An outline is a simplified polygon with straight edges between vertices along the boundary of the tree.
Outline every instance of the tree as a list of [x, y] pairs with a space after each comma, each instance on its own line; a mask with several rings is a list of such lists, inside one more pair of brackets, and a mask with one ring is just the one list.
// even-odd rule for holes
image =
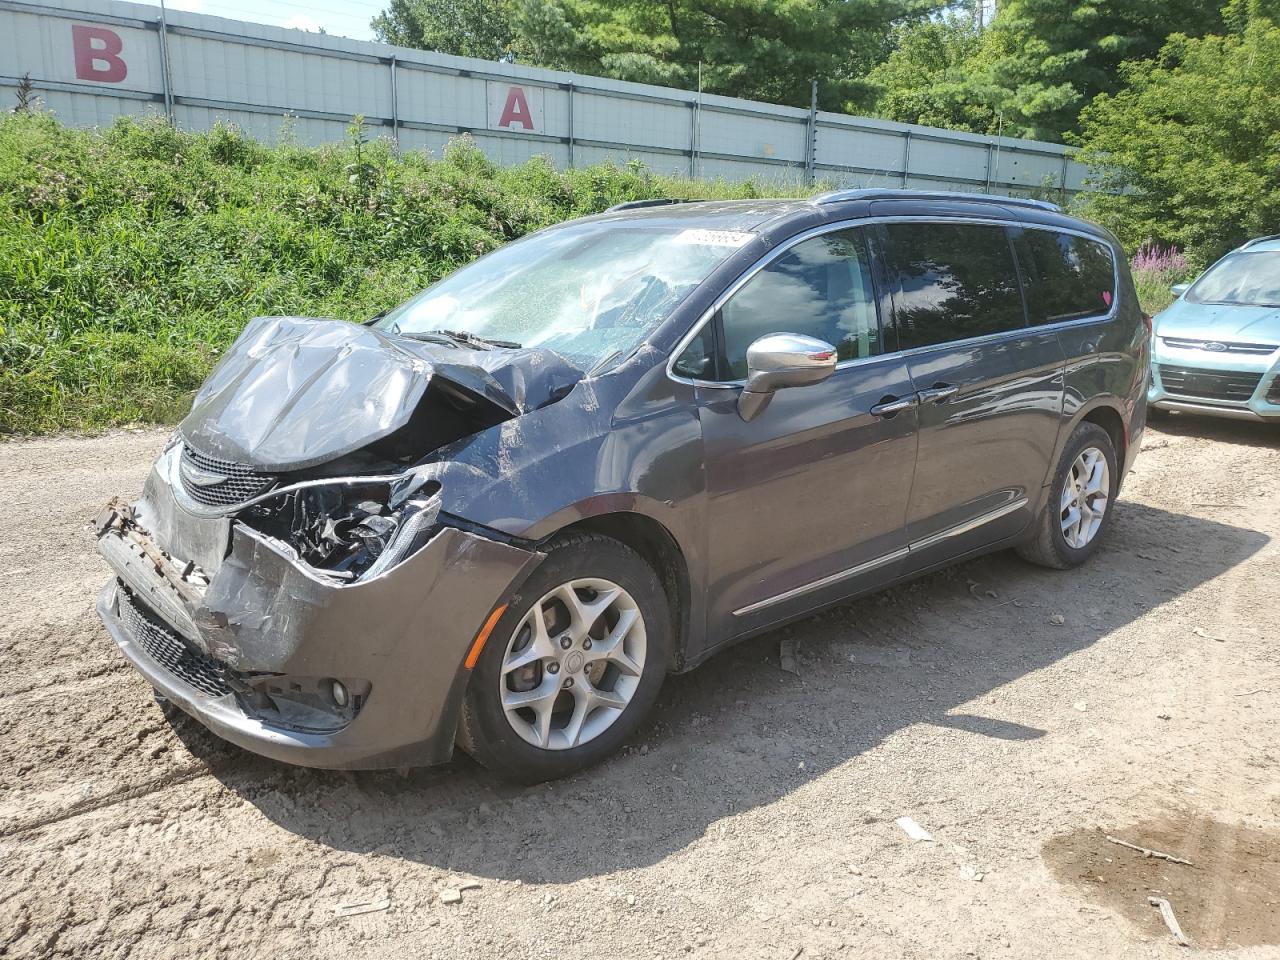
[[799, 106], [809, 105], [811, 80], [819, 81], [819, 103], [824, 109], [843, 110], [870, 104], [872, 89], [865, 74], [890, 51], [893, 24], [922, 16], [945, 6], [940, 0], [597, 0], [390, 0], [389, 6], [371, 22], [378, 39], [397, 44], [491, 59], [508, 59], [590, 75], [685, 88], [701, 87], [709, 92]]
[[894, 29], [892, 53], [869, 73], [868, 80], [875, 91], [873, 113], [887, 119], [979, 133], [997, 133], [999, 126], [998, 104], [1002, 93], [988, 82], [992, 34], [980, 31], [972, 11], [960, 15], [903, 24]]
[[490, 60], [510, 60], [515, 58], [519, 45], [513, 26], [512, 0], [390, 0], [389, 6], [370, 22], [377, 39], [386, 43]]
[[992, 30], [1002, 50], [991, 66], [990, 82], [1001, 91], [1007, 133], [1051, 140], [1060, 139], [1064, 133], [1075, 130], [1080, 110], [1100, 93], [1115, 94], [1123, 84], [1122, 62], [1154, 58], [1173, 30], [1189, 36], [1201, 36], [1220, 29], [1223, 22], [1218, 3], [1213, 0], [1009, 0], [999, 8]]
[[1124, 89], [1101, 95], [1081, 113], [1081, 159], [1095, 166], [1095, 185], [1108, 192], [1091, 195], [1087, 212], [1109, 224], [1129, 247], [1149, 240], [1183, 247], [1200, 266], [1250, 237], [1280, 231], [1280, 26], [1254, 6], [1228, 7], [1236, 28], [1226, 35], [1197, 38], [1172, 35], [1154, 63], [1128, 63], [1119, 70]]

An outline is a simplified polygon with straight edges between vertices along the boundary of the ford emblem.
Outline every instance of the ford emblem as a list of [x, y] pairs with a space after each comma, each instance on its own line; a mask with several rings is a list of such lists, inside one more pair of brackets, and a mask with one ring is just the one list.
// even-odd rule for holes
[[1223, 352], [1228, 349], [1227, 345], [1221, 342], [1212, 341], [1204, 344], [1203, 350], [1214, 352]]

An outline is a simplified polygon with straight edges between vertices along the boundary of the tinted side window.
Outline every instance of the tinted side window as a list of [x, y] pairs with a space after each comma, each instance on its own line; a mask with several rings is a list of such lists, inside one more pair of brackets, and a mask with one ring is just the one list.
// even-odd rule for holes
[[736, 380], [747, 376], [746, 351], [752, 342], [767, 334], [784, 332], [808, 335], [835, 345], [840, 361], [865, 357], [880, 352], [880, 333], [875, 298], [864, 236], [858, 230], [827, 234], [801, 242], [748, 281], [722, 308], [721, 317], [727, 371], [723, 379]]
[[920, 222], [884, 224], [884, 260], [886, 273], [894, 287], [894, 317], [898, 334], [899, 350], [986, 335], [1023, 327], [1025, 321], [1014, 259], [1004, 227], [953, 223]]
[[1020, 229], [1015, 232], [1015, 241], [1025, 286], [1029, 319], [1032, 324], [1044, 324], [1105, 314], [1110, 308], [1114, 294], [1114, 268], [1110, 249], [1102, 243], [1074, 235], [1039, 229]]

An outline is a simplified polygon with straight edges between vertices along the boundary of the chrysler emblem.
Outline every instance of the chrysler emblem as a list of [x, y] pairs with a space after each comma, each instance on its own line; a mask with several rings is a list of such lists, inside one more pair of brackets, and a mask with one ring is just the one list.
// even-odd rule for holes
[[180, 466], [180, 470], [183, 480], [192, 485], [203, 488], [217, 485], [226, 481], [226, 475], [200, 469], [184, 461]]
[[1227, 350], [1227, 345], [1221, 342], [1212, 341], [1205, 343], [1203, 349], [1213, 352], [1223, 352]]

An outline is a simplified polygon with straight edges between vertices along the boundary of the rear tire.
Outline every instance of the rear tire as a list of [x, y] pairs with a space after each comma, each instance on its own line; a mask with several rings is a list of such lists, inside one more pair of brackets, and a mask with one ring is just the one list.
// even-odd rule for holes
[[558, 538], [545, 548], [547, 557], [512, 598], [488, 639], [469, 683], [457, 736], [460, 747], [500, 778], [521, 783], [536, 783], [569, 775], [607, 758], [632, 734], [651, 708], [664, 681], [672, 639], [669, 603], [655, 572], [637, 553], [619, 541], [601, 535], [581, 533]]
[[1033, 538], [1016, 548], [1016, 552], [1026, 561], [1054, 569], [1068, 569], [1081, 565], [1096, 552], [1110, 525], [1119, 479], [1116, 453], [1109, 434], [1101, 427], [1091, 422], [1082, 422], [1073, 431], [1054, 474], [1045, 504], [1036, 520]]

